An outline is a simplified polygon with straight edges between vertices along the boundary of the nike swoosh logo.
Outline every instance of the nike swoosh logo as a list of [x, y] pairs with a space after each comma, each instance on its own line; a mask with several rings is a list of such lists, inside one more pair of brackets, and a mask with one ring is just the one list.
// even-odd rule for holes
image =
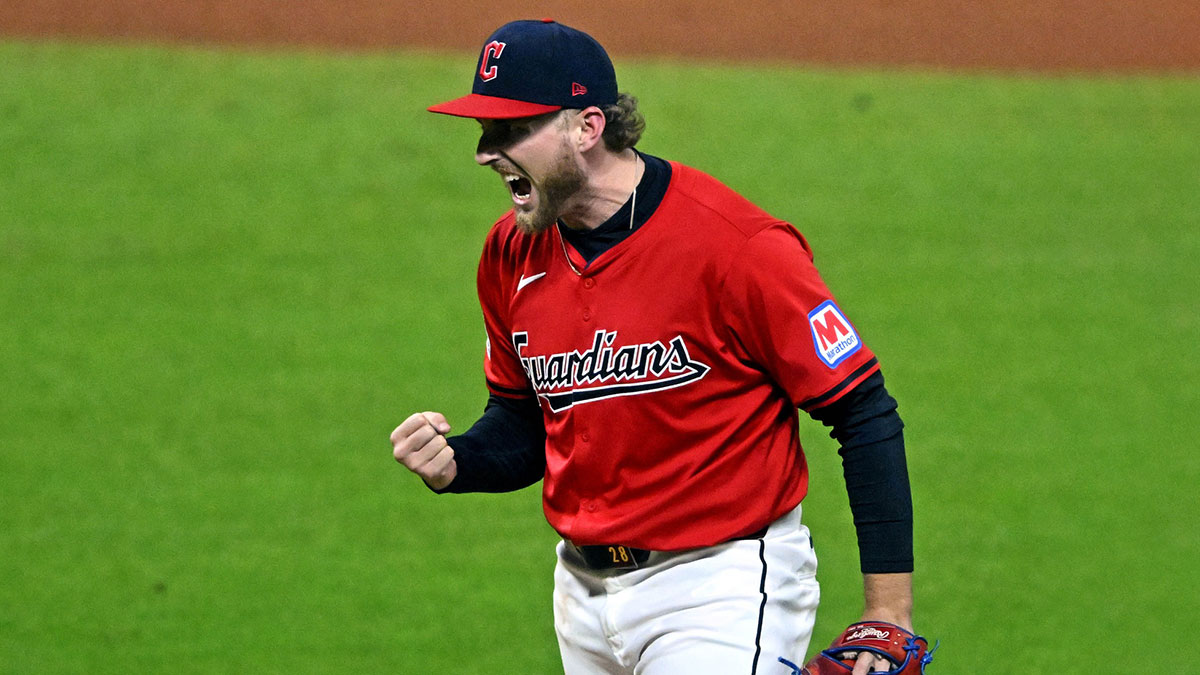
[[527, 277], [523, 275], [519, 281], [517, 288], [518, 292], [526, 286], [531, 283], [545, 276], [546, 272], [543, 272], [538, 274]]

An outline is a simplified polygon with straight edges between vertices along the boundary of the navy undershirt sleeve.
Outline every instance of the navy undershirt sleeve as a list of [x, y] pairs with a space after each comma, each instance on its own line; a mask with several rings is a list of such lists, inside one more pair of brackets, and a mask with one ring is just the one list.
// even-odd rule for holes
[[457, 472], [455, 479], [445, 488], [436, 492], [442, 493], [495, 492], [509, 492], [527, 487], [542, 479], [545, 471], [545, 442], [546, 436], [541, 410], [535, 397], [511, 398], [492, 394], [489, 398], [483, 414], [475, 424], [461, 435], [448, 438], [447, 443], [454, 450]]
[[901, 419], [898, 414], [896, 401], [886, 391], [882, 374], [877, 372], [835, 402], [811, 412], [813, 418], [832, 428], [830, 436], [839, 442], [845, 480], [858, 540], [862, 573], [901, 573], [913, 571], [913, 518], [911, 492], [906, 462]]

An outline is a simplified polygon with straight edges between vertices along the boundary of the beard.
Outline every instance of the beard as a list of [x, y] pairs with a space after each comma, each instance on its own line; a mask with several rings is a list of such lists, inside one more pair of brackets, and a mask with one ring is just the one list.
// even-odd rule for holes
[[582, 189], [586, 181], [582, 169], [568, 150], [564, 147], [556, 162], [538, 188], [538, 201], [535, 209], [528, 211], [517, 210], [515, 214], [516, 224], [521, 231], [527, 234], [537, 234], [546, 230], [557, 221], [567, 201]]

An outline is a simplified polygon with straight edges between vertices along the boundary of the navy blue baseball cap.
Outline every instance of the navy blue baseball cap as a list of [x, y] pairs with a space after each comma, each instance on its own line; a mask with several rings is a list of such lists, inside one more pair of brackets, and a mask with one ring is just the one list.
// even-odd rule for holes
[[508, 119], [534, 116], [568, 108], [613, 105], [617, 100], [617, 85], [614, 67], [607, 53], [595, 39], [583, 32], [549, 19], [513, 21], [500, 27], [487, 40], [481, 52], [474, 77], [472, 94], [429, 107], [430, 112], [480, 119]]

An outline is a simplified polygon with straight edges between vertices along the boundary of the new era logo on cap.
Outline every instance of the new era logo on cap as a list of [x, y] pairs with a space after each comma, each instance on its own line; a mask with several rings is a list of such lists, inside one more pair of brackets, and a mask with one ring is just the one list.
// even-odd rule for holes
[[471, 94], [428, 108], [431, 112], [484, 119], [503, 119], [534, 116], [562, 109], [610, 105], [617, 101], [617, 86], [614, 68], [606, 52], [598, 42], [582, 31], [546, 19], [539, 21], [513, 21], [499, 28], [487, 39], [480, 53]]

